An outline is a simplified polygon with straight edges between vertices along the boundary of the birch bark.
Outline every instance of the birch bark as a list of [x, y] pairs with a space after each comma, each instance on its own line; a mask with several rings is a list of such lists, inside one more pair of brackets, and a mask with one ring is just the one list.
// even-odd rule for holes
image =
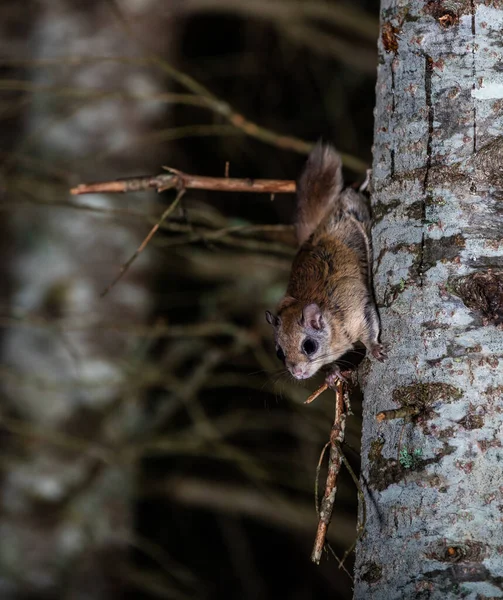
[[[381, 7], [380, 65], [378, 70], [373, 179], [375, 286], [382, 322], [382, 340], [390, 345], [389, 360], [362, 373], [365, 396], [362, 453], [362, 476], [366, 484], [367, 530], [357, 549], [355, 599], [466, 598], [503, 598], [503, 446], [503, 341], [501, 327], [503, 315], [503, 109], [502, 2], [469, 0], [455, 2], [382, 0]], [[405, 406], [417, 414], [410, 419], [376, 421], [377, 412]]]

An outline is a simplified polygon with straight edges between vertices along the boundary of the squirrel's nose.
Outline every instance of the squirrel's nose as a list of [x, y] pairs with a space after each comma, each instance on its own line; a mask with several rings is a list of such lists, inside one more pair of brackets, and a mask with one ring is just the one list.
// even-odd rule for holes
[[305, 373], [304, 368], [300, 365], [296, 365], [292, 367], [291, 371], [293, 376], [298, 379], [302, 379], [305, 378]]

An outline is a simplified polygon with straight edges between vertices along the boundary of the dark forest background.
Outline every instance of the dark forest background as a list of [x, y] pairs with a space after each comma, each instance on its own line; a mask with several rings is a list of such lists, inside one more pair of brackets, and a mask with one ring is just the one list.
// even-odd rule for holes
[[[343, 571], [328, 550], [318, 568], [309, 559], [316, 529], [314, 486], [316, 467], [333, 419], [333, 397], [328, 392], [308, 407], [302, 404], [319, 382], [293, 383], [278, 363], [263, 311], [274, 308], [284, 291], [294, 250], [291, 226], [295, 197], [190, 191], [119, 283], [102, 299], [100, 295], [174, 198], [174, 192], [74, 197], [67, 190], [79, 182], [160, 173], [163, 165], [200, 175], [223, 176], [227, 162], [231, 177], [296, 179], [306, 154], [280, 145], [273, 132], [312, 143], [322, 136], [344, 152], [347, 182], [361, 182], [371, 161], [378, 8], [376, 0], [346, 2], [282, 0], [165, 0], [17, 2], [5, 0], [0, 8], [0, 192], [1, 362], [0, 369], [2, 465], [0, 532], [0, 597], [15, 598], [351, 598], [351, 556]], [[348, 473], [343, 472], [328, 540], [338, 557], [354, 542], [357, 492]], [[356, 471], [359, 463], [360, 406], [356, 395], [346, 435], [346, 454]], [[237, 113], [266, 130], [250, 136], [225, 115]]]

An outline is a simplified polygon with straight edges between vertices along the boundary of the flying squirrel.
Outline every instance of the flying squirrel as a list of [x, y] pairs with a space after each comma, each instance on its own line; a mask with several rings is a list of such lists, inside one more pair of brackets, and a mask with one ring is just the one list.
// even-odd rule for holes
[[266, 319], [273, 326], [277, 355], [296, 379], [309, 379], [322, 367], [331, 365], [325, 381], [331, 386], [341, 377], [340, 367], [332, 364], [353, 348], [356, 342], [362, 342], [373, 357], [380, 361], [386, 359], [385, 348], [378, 342], [380, 326], [371, 283], [372, 253], [370, 234], [371, 219], [365, 196], [351, 188], [344, 188], [341, 157], [331, 145], [318, 142], [310, 154], [297, 184], [297, 210], [295, 228], [299, 248], [293, 262], [287, 290], [277, 309], [277, 316], [266, 310]]

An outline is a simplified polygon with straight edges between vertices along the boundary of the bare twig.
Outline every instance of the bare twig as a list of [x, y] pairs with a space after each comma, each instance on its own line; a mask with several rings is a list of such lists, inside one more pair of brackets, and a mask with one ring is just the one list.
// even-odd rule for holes
[[290, 180], [247, 179], [208, 177], [188, 174], [165, 166], [169, 173], [152, 176], [125, 179], [88, 184], [82, 184], [70, 190], [72, 195], [78, 195], [92, 193], [122, 193], [155, 189], [160, 192], [172, 188], [199, 189], [213, 191], [247, 192], [282, 193], [295, 193], [296, 187], [295, 181]]
[[327, 477], [324, 496], [321, 503], [319, 514], [319, 522], [314, 546], [311, 557], [312, 562], [319, 564], [325, 543], [328, 528], [332, 515], [337, 489], [337, 478], [342, 462], [341, 454], [337, 445], [343, 442], [344, 436], [346, 416], [344, 412], [344, 390], [342, 381], [338, 381], [336, 385], [336, 406], [335, 417], [330, 437], [330, 451]]
[[339, 568], [341, 568], [347, 575], [351, 581], [351, 582], [355, 582], [353, 577], [346, 567], [343, 562], [338, 556], [335, 552], [332, 547], [328, 542], [326, 545], [327, 548], [332, 554], [339, 564]]
[[388, 420], [411, 417], [419, 414], [420, 410], [417, 406], [405, 406], [398, 409], [392, 409], [384, 411], [379, 412], [376, 416], [376, 421], [381, 422]]
[[327, 383], [324, 383], [323, 385], [310, 395], [304, 403], [306, 404], [310, 404], [311, 403], [329, 387]]
[[[336, 493], [336, 479], [342, 462], [346, 466], [356, 486], [362, 509], [362, 517], [358, 519], [356, 539], [346, 551], [341, 560], [329, 546], [329, 548], [343, 570], [351, 577], [344, 565], [346, 558], [352, 551], [365, 530], [366, 516], [366, 509], [363, 491], [357, 477], [342, 450], [341, 446], [344, 436], [346, 415], [351, 414], [348, 392], [341, 381], [337, 381], [336, 391], [336, 413], [329, 442], [323, 447], [316, 471], [315, 497], [317, 513], [319, 517], [319, 523], [311, 560], [318, 564], [324, 547], [328, 526], [330, 522]], [[318, 482], [321, 466], [326, 450], [330, 446], [329, 468], [324, 497], [320, 509], [318, 509]], [[319, 394], [322, 387], [314, 393]]]
[[[119, 57], [88, 57], [73, 56], [60, 59], [36, 60], [29, 61], [0, 59], [0, 64], [19, 65], [27, 64], [36, 67], [52, 66], [62, 64], [76, 67], [96, 62], [114, 62], [137, 65], [153, 65], [165, 72], [192, 94], [161, 94], [152, 98], [171, 103], [196, 105], [208, 109], [224, 118], [235, 127], [251, 137], [280, 148], [306, 154], [314, 147], [313, 143], [296, 137], [283, 135], [260, 126], [246, 118], [235, 110], [226, 102], [218, 98], [192, 77], [176, 69], [164, 60], [156, 56], [150, 56], [132, 59]], [[120, 97], [129, 96], [126, 92], [119, 90], [101, 92], [92, 89], [36, 87], [21, 81], [11, 81], [6, 84], [11, 89], [17, 89], [33, 92], [53, 92], [59, 95], [64, 95], [88, 98], [94, 96], [99, 99], [108, 95]], [[350, 154], [340, 152], [345, 167], [357, 173], [364, 173], [368, 166], [360, 159]]]
[[316, 470], [315, 485], [315, 507], [318, 518], [319, 516], [319, 510], [320, 508], [318, 492], [319, 488], [319, 477], [324, 457], [327, 449], [330, 445], [330, 442], [327, 442], [321, 451], [318, 463]]
[[131, 265], [145, 248], [148, 244], [163, 222], [176, 208], [185, 192], [185, 188], [182, 187], [179, 191], [175, 199], [169, 207], [164, 212], [157, 223], [152, 228], [141, 244], [127, 262], [123, 264], [117, 276], [101, 294], [102, 298], [111, 290], [127, 271]]
[[362, 537], [365, 530], [366, 520], [366, 504], [364, 494], [360, 483], [349, 462], [343, 452], [339, 442], [337, 445], [341, 458], [353, 481], [357, 489], [357, 492], [361, 508], [361, 517], [358, 518], [357, 529], [357, 535], [355, 540], [351, 546], [346, 550], [342, 558], [339, 562], [339, 567], [342, 567], [348, 555], [352, 552], [360, 538]]

